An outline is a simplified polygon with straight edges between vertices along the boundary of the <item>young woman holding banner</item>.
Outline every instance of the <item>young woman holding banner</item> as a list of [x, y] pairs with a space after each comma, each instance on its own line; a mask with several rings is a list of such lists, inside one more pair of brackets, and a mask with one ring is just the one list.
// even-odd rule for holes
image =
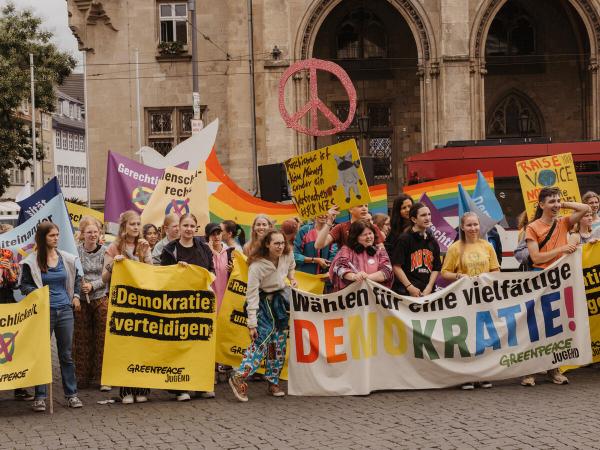
[[[141, 237], [141, 220], [139, 214], [134, 211], [130, 210], [121, 214], [120, 219], [118, 235], [114, 242], [109, 246], [105, 254], [104, 261], [104, 268], [102, 274], [102, 279], [109, 287], [112, 274], [113, 266], [126, 258], [132, 260], [152, 264], [152, 260], [149, 243]], [[147, 397], [150, 391], [148, 388], [126, 387], [120, 387], [120, 395], [123, 404], [142, 403], [147, 401]]]
[[[180, 264], [184, 266], [191, 264], [199, 266], [213, 273], [215, 272], [213, 261], [213, 255], [210, 248], [201, 237], [195, 236], [197, 225], [197, 219], [193, 214], [189, 213], [181, 216], [179, 222], [179, 229], [180, 237], [166, 245], [163, 250], [161, 256], [161, 265], [165, 266], [169, 265]], [[169, 392], [176, 395], [177, 401], [189, 401], [191, 398], [189, 393], [185, 391], [170, 390]], [[201, 398], [215, 398], [214, 391], [200, 393]], [[211, 224], [221, 232], [220, 227], [215, 224]]]
[[[23, 295], [27, 295], [35, 290], [48, 285], [50, 293], [50, 334], [55, 333], [62, 378], [63, 389], [69, 408], [81, 408], [83, 405], [77, 394], [77, 383], [75, 367], [72, 357], [72, 347], [74, 323], [74, 308], [77, 312], [80, 308], [80, 298], [81, 277], [76, 267], [77, 256], [71, 254], [58, 249], [59, 233], [58, 227], [50, 221], [39, 223], [35, 236], [36, 251], [32, 252], [25, 260], [21, 261], [22, 269], [20, 284], [20, 288]], [[37, 412], [45, 412], [46, 385], [35, 386], [35, 398], [32, 409]]]
[[238, 401], [248, 402], [246, 379], [257, 371], [262, 361], [266, 357], [266, 368], [265, 379], [269, 382], [268, 393], [275, 397], [285, 396], [285, 392], [279, 387], [279, 377], [284, 364], [289, 315], [289, 292], [286, 288], [286, 277], [294, 288], [297, 284], [294, 275], [295, 264], [293, 254], [282, 233], [276, 230], [269, 230], [248, 259], [249, 267], [246, 299], [249, 333], [252, 341], [245, 353], [239, 368], [232, 373], [229, 383]]
[[421, 203], [416, 203], [410, 208], [409, 217], [413, 225], [406, 232], [401, 234], [395, 245], [391, 256], [395, 277], [394, 284], [392, 289], [399, 294], [417, 297], [428, 295], [433, 291], [437, 277], [441, 269], [440, 248], [438, 243], [432, 234], [428, 229], [431, 224], [431, 213], [429, 208]]
[[[106, 286], [102, 280], [102, 273], [106, 248], [98, 243], [101, 235], [102, 225], [98, 220], [90, 216], [83, 216], [79, 224], [79, 237], [80, 243], [77, 248], [84, 272], [84, 277], [81, 288], [82, 298], [80, 310], [75, 312], [75, 324], [73, 348], [73, 357], [75, 362], [80, 389], [100, 382], [103, 357], [104, 343], [108, 305]], [[110, 391], [111, 386], [101, 386], [100, 391]]]
[[356, 281], [368, 279], [382, 284], [390, 288], [393, 281], [393, 271], [386, 249], [375, 245], [375, 237], [378, 230], [375, 225], [365, 220], [357, 220], [350, 225], [347, 242], [336, 255], [330, 267], [329, 272], [334, 291], [341, 290]]
[[[466, 276], [476, 276], [483, 273], [500, 271], [500, 268], [495, 251], [490, 243], [485, 240], [480, 238], [480, 225], [478, 216], [473, 212], [467, 212], [461, 217], [459, 231], [460, 239], [452, 244], [449, 248], [443, 263], [442, 270], [442, 277], [447, 280], [454, 281]], [[470, 382], [460, 386], [464, 390], [473, 390], [476, 383]], [[483, 388], [492, 388], [492, 383], [488, 381], [482, 381], [479, 385]]]

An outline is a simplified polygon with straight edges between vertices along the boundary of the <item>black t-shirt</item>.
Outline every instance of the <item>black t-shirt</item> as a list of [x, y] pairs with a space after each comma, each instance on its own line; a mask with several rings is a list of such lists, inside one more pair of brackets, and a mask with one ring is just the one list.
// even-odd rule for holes
[[183, 261], [189, 264], [192, 264], [200, 266], [204, 266], [202, 258], [199, 251], [195, 246], [187, 247], [182, 246], [179, 241], [176, 243], [177, 261]]
[[[439, 245], [431, 233], [427, 232], [425, 238], [422, 234], [412, 231], [401, 234], [395, 243], [391, 258], [392, 265], [397, 265], [401, 267], [410, 282], [416, 287], [421, 290], [425, 289], [429, 281], [431, 272], [439, 272], [442, 266], [441, 262]], [[396, 276], [392, 289], [401, 294], [406, 294], [407, 292], [404, 286]]]

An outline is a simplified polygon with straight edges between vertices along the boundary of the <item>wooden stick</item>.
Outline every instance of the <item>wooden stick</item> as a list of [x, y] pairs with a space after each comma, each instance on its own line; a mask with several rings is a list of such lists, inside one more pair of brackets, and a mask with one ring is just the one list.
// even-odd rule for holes
[[52, 382], [48, 385], [49, 405], [50, 414], [53, 414], [54, 412], [53, 397], [53, 382]]

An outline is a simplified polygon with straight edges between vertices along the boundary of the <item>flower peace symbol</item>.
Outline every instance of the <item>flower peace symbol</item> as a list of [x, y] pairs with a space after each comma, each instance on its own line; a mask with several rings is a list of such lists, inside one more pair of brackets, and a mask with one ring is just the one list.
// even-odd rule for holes
[[[347, 129], [353, 120], [356, 110], [356, 91], [350, 78], [343, 68], [332, 62], [312, 58], [300, 61], [290, 66], [281, 77], [279, 85], [279, 105], [280, 113], [287, 127], [295, 130], [301, 133], [313, 136], [321, 136], [332, 135]], [[348, 95], [350, 105], [348, 115], [344, 123], [318, 98], [317, 79], [317, 70], [323, 70], [331, 73], [338, 78]], [[293, 74], [304, 70], [309, 70], [309, 101], [299, 110], [292, 115], [286, 110], [284, 94], [286, 83]], [[333, 127], [329, 129], [322, 130], [318, 128], [318, 114], [319, 110]], [[310, 112], [310, 127], [300, 125], [300, 119]]]

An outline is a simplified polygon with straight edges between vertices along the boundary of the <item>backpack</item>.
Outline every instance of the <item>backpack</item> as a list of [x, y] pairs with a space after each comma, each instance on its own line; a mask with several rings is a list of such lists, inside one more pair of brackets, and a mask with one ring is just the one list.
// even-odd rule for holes
[[[527, 245], [526, 239], [524, 237], [518, 244], [514, 251], [514, 256], [520, 264], [518, 270], [524, 272], [533, 270], [533, 263], [530, 257], [529, 252]], [[553, 223], [549, 231], [546, 236], [539, 245], [539, 251], [544, 247], [551, 237], [555, 229], [556, 225], [558, 221], [556, 219]]]

